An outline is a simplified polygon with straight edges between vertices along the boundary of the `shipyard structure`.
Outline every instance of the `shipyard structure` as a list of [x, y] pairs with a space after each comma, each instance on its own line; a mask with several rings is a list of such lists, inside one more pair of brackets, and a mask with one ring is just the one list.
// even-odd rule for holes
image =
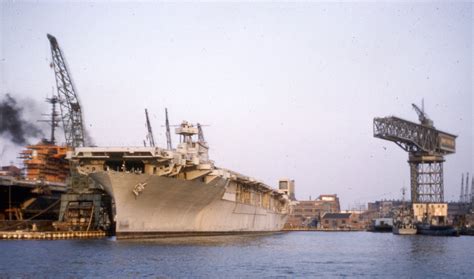
[[[54, 71], [57, 93], [49, 100], [53, 106], [50, 123], [52, 128], [50, 141], [31, 146], [22, 154], [27, 171], [18, 191], [31, 187], [31, 192], [49, 192], [61, 186], [62, 192], [54, 198], [55, 220], [50, 226], [56, 231], [71, 232], [107, 231], [119, 238], [173, 235], [266, 232], [280, 231], [288, 218], [290, 196], [271, 187], [260, 181], [227, 169], [217, 167], [208, 155], [209, 146], [205, 140], [201, 124], [194, 125], [185, 121], [175, 129], [181, 140], [175, 149], [172, 145], [167, 110], [166, 119], [167, 149], [155, 146], [147, 109], [145, 110], [148, 133], [144, 147], [94, 147], [88, 139], [83, 119], [82, 108], [63, 52], [54, 36], [47, 34], [51, 49], [51, 67]], [[0, 218], [12, 220], [12, 214], [23, 224], [25, 220], [19, 208], [26, 208], [33, 201], [28, 197], [20, 204], [12, 203], [12, 184], [19, 185], [17, 178], [6, 176], [0, 182], [9, 187], [2, 187], [0, 192], [4, 207], [0, 213]], [[56, 146], [54, 129], [61, 124], [66, 142], [64, 146]], [[31, 229], [30, 227], [20, 228], [18, 222], [4, 229]], [[56, 104], [60, 109], [60, 114], [56, 112]], [[41, 213], [49, 209], [48, 205]]]
[[410, 172], [410, 182], [411, 202], [402, 210], [397, 218], [406, 221], [396, 223], [400, 226], [396, 229], [404, 228], [409, 224], [411, 233], [416, 233], [430, 235], [459, 235], [454, 227], [448, 224], [448, 205], [444, 200], [444, 176], [443, 165], [446, 155], [456, 153], [456, 135], [445, 132], [435, 128], [433, 122], [426, 114], [423, 101], [420, 109], [416, 104], [411, 104], [418, 115], [420, 123], [416, 123], [393, 116], [373, 119], [374, 137], [393, 142], [407, 152]]
[[65, 146], [59, 146], [49, 140], [44, 139], [36, 144], [27, 146], [19, 155], [22, 160], [24, 167], [20, 168], [13, 165], [2, 167], [0, 173], [0, 230], [9, 230], [26, 229], [31, 228], [33, 224], [37, 225], [42, 224], [51, 228], [52, 222], [58, 220], [60, 204], [59, 203], [61, 195], [66, 192], [66, 179], [69, 173], [69, 164], [65, 157], [67, 149]]

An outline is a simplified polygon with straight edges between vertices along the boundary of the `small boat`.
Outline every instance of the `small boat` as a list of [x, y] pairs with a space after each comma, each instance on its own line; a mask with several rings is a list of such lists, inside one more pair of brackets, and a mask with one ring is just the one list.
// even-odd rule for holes
[[398, 235], [413, 235], [417, 234], [417, 228], [411, 224], [395, 224], [393, 227], [392, 233]]
[[417, 229], [413, 221], [413, 215], [411, 210], [409, 206], [406, 206], [405, 201], [405, 188], [402, 188], [403, 196], [403, 204], [397, 211], [397, 213], [394, 219], [394, 223], [392, 233], [398, 235], [413, 235], [417, 234]]
[[439, 236], [459, 236], [460, 234], [458, 230], [454, 227], [450, 225], [434, 225], [423, 223], [419, 224], [417, 224], [417, 228], [418, 234], [424, 235]]
[[391, 218], [379, 218], [372, 220], [372, 224], [369, 226], [368, 231], [373, 232], [392, 232], [393, 226], [393, 219]]
[[465, 235], [474, 236], [474, 227], [470, 227], [464, 226], [460, 228], [460, 233], [461, 235]]

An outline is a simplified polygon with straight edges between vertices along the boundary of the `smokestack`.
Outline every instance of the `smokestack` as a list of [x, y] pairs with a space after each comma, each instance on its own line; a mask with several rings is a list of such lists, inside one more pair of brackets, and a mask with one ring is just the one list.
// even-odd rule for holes
[[34, 124], [28, 121], [23, 118], [23, 108], [19, 106], [17, 102], [10, 94], [6, 94], [4, 99], [0, 101], [0, 136], [5, 136], [9, 137], [12, 142], [18, 145], [22, 145], [26, 144], [27, 138], [34, 137], [39, 137], [43, 136], [42, 131]]

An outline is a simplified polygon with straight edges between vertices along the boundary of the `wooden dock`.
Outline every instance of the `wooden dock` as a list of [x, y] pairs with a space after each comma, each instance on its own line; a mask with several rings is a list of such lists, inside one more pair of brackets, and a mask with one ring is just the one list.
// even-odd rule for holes
[[71, 239], [83, 239], [98, 238], [107, 237], [106, 232], [102, 231], [69, 231], [67, 232], [55, 231], [37, 232], [27, 231], [0, 231], [0, 239], [3, 240], [48, 240]]

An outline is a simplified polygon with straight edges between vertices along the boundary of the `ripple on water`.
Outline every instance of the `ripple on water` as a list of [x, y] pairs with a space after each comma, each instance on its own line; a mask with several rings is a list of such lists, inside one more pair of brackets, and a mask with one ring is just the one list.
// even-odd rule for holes
[[472, 276], [471, 270], [472, 248], [474, 244], [474, 237], [427, 237], [419, 236], [401, 237], [390, 234], [377, 234], [365, 232], [343, 233], [293, 232], [276, 234], [200, 237], [145, 240], [117, 241], [113, 239], [83, 240], [35, 241], [0, 241], [0, 274], [10, 277], [37, 277], [38, 273], [48, 277], [65, 278], [76, 278], [80, 277], [95, 278], [134, 278], [138, 277], [153, 278], [224, 278], [247, 277], [284, 277], [288, 278], [303, 277], [443, 277], [469, 278]]

